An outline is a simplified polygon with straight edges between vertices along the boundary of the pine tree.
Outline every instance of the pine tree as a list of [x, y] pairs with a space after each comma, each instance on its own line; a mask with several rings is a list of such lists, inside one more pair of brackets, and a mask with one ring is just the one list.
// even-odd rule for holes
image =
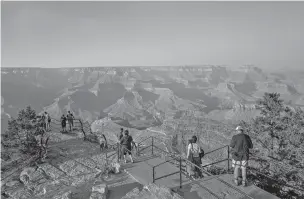
[[304, 174], [303, 170], [304, 166], [304, 112], [300, 109], [294, 109], [288, 106], [286, 106], [278, 93], [265, 93], [263, 99], [259, 100], [257, 104], [260, 111], [260, 116], [257, 117], [250, 122], [243, 121], [240, 123], [248, 134], [252, 137], [255, 142], [255, 148], [260, 149], [254, 152], [256, 159], [260, 164], [258, 169], [262, 172], [286, 183], [302, 187], [304, 182]]
[[32, 156], [36, 156], [45, 155], [45, 153], [41, 153], [41, 151], [46, 151], [47, 143], [49, 138], [45, 138], [45, 132], [41, 124], [41, 121], [36, 121], [36, 115], [35, 111], [29, 106], [19, 111], [17, 119], [12, 118], [12, 119], [8, 121], [8, 128], [6, 132], [2, 136], [2, 143], [6, 148], [7, 151], [11, 148], [17, 148], [24, 154]]

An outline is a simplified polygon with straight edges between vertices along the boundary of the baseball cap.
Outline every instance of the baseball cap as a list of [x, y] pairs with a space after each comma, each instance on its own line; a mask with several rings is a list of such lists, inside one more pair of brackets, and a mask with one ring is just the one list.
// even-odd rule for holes
[[236, 129], [237, 131], [242, 130], [244, 129], [240, 126], [237, 126]]

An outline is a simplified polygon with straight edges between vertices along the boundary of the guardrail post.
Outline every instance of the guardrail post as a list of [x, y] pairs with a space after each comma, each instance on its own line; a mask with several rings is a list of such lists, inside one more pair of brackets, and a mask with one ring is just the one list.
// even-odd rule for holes
[[180, 188], [182, 188], [182, 159], [180, 156], [180, 162], [179, 160], [180, 168]]
[[81, 130], [84, 136], [84, 140], [86, 140], [86, 134], [83, 128], [83, 124], [81, 120], [82, 119], [78, 119], [80, 123], [81, 127]]
[[229, 157], [230, 151], [229, 146], [227, 146], [227, 173], [229, 173], [230, 168], [229, 161], [230, 161]]
[[152, 136], [152, 156], [154, 154], [153, 149], [154, 144], [154, 140]]
[[153, 167], [153, 183], [155, 183], [155, 167]]

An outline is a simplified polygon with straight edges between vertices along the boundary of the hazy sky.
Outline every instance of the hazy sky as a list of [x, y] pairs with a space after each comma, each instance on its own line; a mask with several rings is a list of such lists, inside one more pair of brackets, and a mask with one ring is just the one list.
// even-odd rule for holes
[[1, 2], [1, 14], [2, 63], [2, 67], [62, 67], [95, 66], [168, 65], [201, 64], [222, 64], [234, 66], [236, 65], [251, 64], [264, 68], [271, 67], [285, 67], [304, 68], [304, 2], [57, 2]]

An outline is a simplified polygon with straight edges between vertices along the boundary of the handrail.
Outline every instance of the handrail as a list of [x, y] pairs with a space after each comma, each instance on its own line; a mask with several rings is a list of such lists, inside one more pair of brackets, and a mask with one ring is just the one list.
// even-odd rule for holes
[[160, 177], [156, 178], [155, 177], [153, 183], [155, 183], [155, 181], [163, 178], [168, 177], [172, 175], [174, 175], [178, 173], [180, 173], [180, 171], [176, 171], [178, 172], [174, 172]]
[[226, 146], [223, 146], [219, 148], [215, 149], [211, 151], [209, 151], [203, 155], [211, 154], [210, 153], [217, 151], [226, 147], [229, 147], [229, 145], [224, 145]]
[[172, 160], [176, 158], [171, 158], [170, 160], [166, 160], [166, 161], [153, 166], [154, 168], [164, 164], [171, 161]]
[[[205, 170], [201, 167], [194, 164], [185, 158], [178, 154], [172, 154], [172, 155], [180, 158], [180, 162], [179, 166], [180, 170], [179, 169], [180, 177], [180, 188], [182, 188], [182, 169], [182, 161], [184, 161], [187, 165], [187, 163], [193, 166], [206, 173], [210, 175], [212, 175], [211, 173]], [[254, 199], [253, 198], [241, 190], [235, 187], [223, 180], [218, 177], [216, 177], [214, 178], [220, 181], [230, 187], [234, 189], [240, 193], [244, 195], [248, 198]], [[155, 168], [157, 167], [153, 167], [153, 182], [155, 182]], [[157, 178], [158, 179], [170, 176], [170, 175], [174, 175], [173, 174], [170, 174]], [[152, 149], [153, 147], [157, 148], [156, 147], [152, 145]], [[224, 147], [220, 147], [223, 148], [225, 148]], [[229, 162], [229, 157], [228, 159]], [[228, 146], [224, 146], [226, 147]], [[229, 156], [229, 152], [228, 155]], [[213, 164], [215, 164], [214, 162]]]
[[153, 136], [150, 136], [148, 137], [143, 140], [142, 140], [139, 142], [137, 143], [139, 144], [151, 138]]

